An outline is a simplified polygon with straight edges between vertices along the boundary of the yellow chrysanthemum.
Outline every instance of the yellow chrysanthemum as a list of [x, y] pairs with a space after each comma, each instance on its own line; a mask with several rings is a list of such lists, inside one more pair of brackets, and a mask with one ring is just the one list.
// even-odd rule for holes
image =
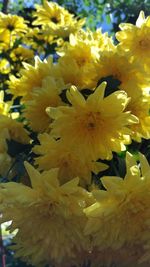
[[[60, 59], [56, 67], [60, 73], [60, 76], [63, 78], [64, 82], [68, 84], [77, 86], [80, 89], [88, 88], [93, 89], [95, 85], [96, 84], [95, 79], [93, 76], [94, 72], [94, 67], [89, 64], [90, 69], [88, 69], [88, 73], [82, 72], [81, 70], [76, 63], [73, 58], [69, 58], [65, 57]], [[91, 74], [90, 72], [91, 69]]]
[[132, 139], [136, 140], [137, 142], [141, 142], [141, 138], [150, 139], [150, 117], [149, 113], [150, 107], [150, 96], [146, 94], [142, 93], [144, 94], [136, 95], [130, 99], [131, 100], [128, 106], [127, 105], [127, 110], [131, 111], [131, 113], [135, 115], [139, 120], [139, 123], [131, 126], [130, 128], [133, 130]]
[[33, 50], [26, 48], [22, 46], [18, 46], [17, 48], [13, 49], [13, 50], [10, 55], [13, 61], [25, 61], [33, 59], [34, 55], [34, 54]]
[[[74, 34], [70, 34], [69, 39], [69, 41], [63, 43], [65, 44], [60, 48], [57, 48], [58, 54], [61, 56], [68, 55], [74, 57], [78, 64], [78, 60], [79, 62], [78, 66], [82, 65], [80, 63], [80, 61], [84, 63], [86, 61], [86, 57], [84, 60], [80, 60], [81, 55], [82, 56], [84, 57], [84, 54], [78, 53], [79, 52], [75, 51], [85, 44], [85, 48], [87, 45], [87, 50], [90, 45], [91, 47], [91, 54], [90, 58], [92, 58], [93, 55], [93, 60], [95, 57], [95, 60], [99, 58], [99, 54], [98, 53], [99, 51], [103, 51], [111, 48], [111, 40], [108, 36], [107, 33], [102, 34], [101, 29], [98, 29], [94, 32], [93, 32], [89, 29], [85, 29], [87, 30], [81, 30], [78, 32]], [[88, 62], [89, 58], [89, 56], [87, 59]]]
[[41, 55], [44, 54], [45, 56], [45, 50], [47, 46], [47, 42], [48, 44], [52, 44], [54, 40], [54, 36], [50, 35], [46, 35], [43, 29], [42, 30], [38, 27], [33, 27], [35, 28], [29, 28], [27, 33], [23, 38], [23, 43], [27, 44], [30, 47], [39, 54]]
[[41, 87], [36, 89], [31, 95], [32, 100], [28, 101], [24, 103], [26, 107], [25, 110], [24, 114], [28, 121], [33, 131], [40, 132], [48, 131], [49, 129], [49, 124], [51, 123], [51, 119], [50, 118], [46, 112], [46, 108], [50, 106], [55, 107], [59, 106], [64, 104], [63, 103], [59, 95], [61, 93], [61, 89], [66, 87], [61, 79], [57, 81], [52, 77], [48, 77], [43, 80], [42, 85]]
[[114, 80], [118, 80], [121, 84], [117, 87], [122, 90], [125, 90], [128, 94], [130, 96], [137, 94], [143, 90], [142, 88], [147, 87], [149, 84], [149, 78], [144, 71], [144, 70], [140, 63], [131, 59], [130, 53], [124, 52], [117, 47], [113, 50], [103, 52], [100, 57], [99, 62], [97, 65], [97, 81], [101, 80], [102, 78], [106, 78], [111, 76]]
[[74, 147], [79, 151], [80, 157], [89, 157], [89, 159], [96, 160], [99, 158], [104, 159], [111, 159], [112, 155], [112, 151], [121, 151], [126, 149], [124, 144], [130, 142], [129, 134], [131, 134], [130, 130], [126, 127], [129, 125], [138, 122], [138, 120], [135, 116], [130, 114], [130, 112], [123, 112], [128, 103], [129, 99], [126, 94], [126, 93], [122, 91], [118, 91], [104, 98], [104, 94], [106, 83], [104, 82], [85, 100], [81, 93], [75, 87], [71, 87], [70, 91], [67, 92], [68, 99], [72, 106], [53, 108], [48, 108], [47, 111], [49, 115], [54, 121], [51, 125], [52, 130], [50, 134], [56, 138], [60, 138], [67, 146]]
[[[28, 132], [24, 129], [23, 124], [15, 120], [16, 119], [16, 115], [18, 115], [18, 112], [10, 113], [10, 109], [12, 102], [4, 102], [4, 93], [2, 90], [0, 93], [0, 131], [2, 131], [6, 128], [8, 132], [10, 137], [9, 139], [12, 139], [19, 142], [24, 143], [28, 143], [30, 139], [28, 135]], [[7, 139], [7, 136], [6, 137]]]
[[137, 58], [145, 65], [145, 63], [150, 63], [150, 17], [149, 15], [146, 19], [143, 11], [141, 11], [135, 25], [134, 25], [127, 23], [121, 23], [120, 26], [121, 31], [117, 32], [116, 36], [117, 38], [120, 42], [121, 47], [126, 50], [129, 51]]
[[12, 139], [18, 142], [26, 144], [27, 143], [29, 143], [30, 139], [28, 135], [28, 133], [24, 128], [23, 124], [10, 117], [4, 116], [5, 115], [0, 115], [0, 131], [4, 129], [8, 129], [9, 135], [10, 135], [10, 139]]
[[58, 173], [58, 169], [52, 169], [41, 174], [30, 165], [26, 163], [25, 165], [31, 180], [32, 189], [29, 187], [22, 184], [18, 184], [13, 182], [1, 184], [0, 189], [1, 198], [2, 200], [0, 206], [3, 215], [1, 222], [12, 220], [13, 222], [9, 228], [12, 230], [19, 229], [14, 240], [17, 244], [13, 247], [16, 251], [16, 256], [21, 257], [23, 260], [36, 266], [44, 266], [47, 264], [55, 264], [55, 266], [70, 266], [74, 263], [78, 262], [78, 256], [88, 248], [88, 238], [85, 238], [83, 234], [83, 230], [86, 220], [83, 209], [88, 203], [90, 196], [85, 190], [78, 186], [79, 179], [76, 178], [61, 186], [60, 185], [57, 177]]
[[36, 18], [32, 25], [40, 25], [44, 26], [47, 35], [52, 35], [60, 37], [68, 37], [70, 33], [73, 33], [77, 31], [82, 27], [86, 20], [82, 19], [78, 20], [74, 18], [74, 15], [69, 13], [67, 10], [60, 6], [56, 3], [52, 2], [49, 2], [44, 0], [43, 5], [44, 6], [39, 5], [35, 5], [35, 6], [37, 10], [34, 14]]
[[1, 12], [0, 13], [0, 33], [4, 33], [9, 34], [10, 42], [10, 44], [12, 40], [13, 42], [14, 37], [19, 37], [23, 35], [23, 34], [27, 32], [27, 26], [25, 21], [22, 17], [16, 16], [18, 15], [5, 14]]
[[65, 82], [77, 86], [81, 89], [86, 88], [92, 88], [92, 89], [96, 86], [97, 82], [96, 77], [97, 74], [96, 69], [96, 64], [99, 58], [99, 52], [105, 48], [108, 37], [104, 36], [99, 30], [94, 34], [89, 31], [85, 32], [86, 31], [81, 31], [75, 35], [71, 34], [68, 43], [66, 42], [62, 48], [58, 50], [58, 54], [62, 57], [58, 61], [58, 67]]
[[124, 180], [119, 177], [103, 177], [101, 180], [106, 190], [95, 190], [93, 194], [96, 200], [95, 204], [94, 204], [84, 210], [89, 219], [85, 229], [86, 234], [91, 235], [93, 247], [101, 252], [106, 249], [111, 249], [117, 252], [127, 247], [132, 251], [138, 246], [142, 248], [139, 253], [135, 263], [137, 264], [143, 254], [144, 249], [144, 245], [147, 241], [147, 237], [150, 230], [150, 226], [148, 222], [150, 215], [150, 168], [147, 161], [142, 154], [140, 157], [140, 167], [136, 162], [134, 158], [131, 154], [127, 153], [126, 161], [127, 163], [127, 172]]
[[31, 100], [32, 98], [32, 92], [33, 92], [35, 88], [43, 86], [42, 85], [42, 83], [45, 78], [49, 76], [53, 76], [54, 74], [54, 66], [52, 62], [52, 59], [50, 58], [47, 60], [42, 61], [37, 57], [35, 57], [35, 66], [30, 65], [26, 63], [24, 63], [24, 65], [25, 69], [22, 69], [21, 72], [21, 78], [18, 78], [18, 79], [13, 76], [10, 77], [9, 87], [10, 91], [15, 97], [19, 96], [23, 96], [23, 99], [27, 100]]
[[46, 134], [39, 135], [39, 137], [40, 145], [36, 145], [33, 150], [34, 152], [35, 153], [39, 155], [39, 157], [35, 158], [35, 164], [38, 165], [39, 169], [42, 170], [49, 170], [52, 168], [59, 168], [58, 177], [62, 183], [66, 182], [72, 179], [77, 176], [80, 177], [80, 184], [85, 185], [87, 185], [86, 186], [91, 184], [91, 172], [97, 173], [104, 170], [108, 167], [107, 165], [99, 162], [94, 162], [89, 160], [86, 160], [78, 155], [77, 151], [71, 149], [63, 143], [61, 141], [57, 141], [45, 133]]

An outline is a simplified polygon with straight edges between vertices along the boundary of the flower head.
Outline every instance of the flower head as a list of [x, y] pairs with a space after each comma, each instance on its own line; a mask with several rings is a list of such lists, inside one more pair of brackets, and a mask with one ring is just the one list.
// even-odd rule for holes
[[34, 55], [34, 54], [33, 50], [26, 48], [20, 45], [21, 46], [16, 47], [18, 48], [13, 49], [13, 50], [10, 55], [13, 61], [27, 61], [33, 59]]
[[43, 266], [46, 264], [56, 264], [56, 266], [70, 266], [72, 262], [76, 262], [76, 256], [86, 249], [88, 245], [88, 239], [83, 236], [83, 229], [86, 219], [82, 209], [86, 206], [86, 201], [89, 197], [88, 193], [78, 186], [78, 177], [61, 186], [60, 185], [57, 177], [58, 173], [58, 169], [52, 169], [41, 174], [30, 165], [26, 163], [25, 165], [31, 180], [31, 188], [22, 184], [19, 184], [12, 182], [5, 184], [1, 184], [0, 189], [2, 199], [0, 207], [3, 214], [2, 222], [12, 220], [13, 222], [9, 229], [13, 230], [18, 228], [18, 232], [14, 240], [18, 243], [13, 247], [16, 251], [16, 256], [20, 257], [28, 263], [30, 263], [36, 266]]
[[10, 137], [10, 139], [12, 139], [18, 142], [25, 144], [29, 143], [30, 139], [28, 135], [28, 132], [25, 128], [24, 130], [24, 125], [16, 120], [11, 118], [12, 117], [3, 116], [5, 115], [0, 115], [0, 131], [4, 129], [7, 129], [9, 133]]
[[141, 11], [135, 25], [130, 24], [128, 23], [124, 23], [120, 24], [120, 27], [121, 31], [117, 32], [116, 36], [119, 41], [121, 46], [128, 51], [129, 51], [134, 55], [135, 59], [136, 57], [142, 61], [144, 65], [148, 63], [149, 65], [150, 55], [150, 17], [149, 15], [146, 19], [143, 11]]
[[150, 138], [150, 117], [149, 113], [150, 107], [150, 98], [149, 94], [143, 93], [142, 95], [142, 93], [139, 95], [137, 94], [132, 97], [130, 102], [127, 108], [127, 110], [131, 111], [131, 113], [135, 115], [139, 120], [139, 123], [134, 125], [130, 126], [133, 132], [132, 137], [132, 139], [136, 140], [137, 142], [141, 142], [142, 137], [143, 138], [148, 139]]
[[90, 160], [91, 159], [85, 159], [79, 156], [76, 150], [71, 149], [62, 142], [58, 140], [58, 142], [49, 135], [45, 133], [41, 135], [39, 135], [39, 137], [40, 145], [36, 145], [33, 149], [34, 153], [38, 154], [39, 156], [35, 158], [35, 164], [39, 166], [37, 167], [41, 170], [49, 170], [52, 168], [59, 168], [58, 175], [59, 180], [63, 183], [68, 181], [73, 178], [77, 176], [80, 177], [80, 183], [82, 186], [86, 186], [91, 184], [91, 172], [97, 173], [106, 169], [107, 169], [107, 165], [99, 162], [95, 162]]
[[65, 83], [69, 83], [76, 86], [81, 89], [85, 88], [89, 88], [93, 89], [97, 84], [96, 75], [97, 74], [96, 69], [96, 64], [99, 58], [99, 52], [105, 49], [108, 38], [107, 36], [98, 31], [95, 34], [89, 31], [83, 31], [83, 30], [75, 34], [71, 34], [69, 38], [69, 42], [67, 42], [59, 49], [57, 53], [61, 56], [58, 61], [58, 67], [65, 82]]
[[126, 93], [122, 91], [118, 91], [104, 98], [104, 94], [106, 83], [104, 82], [85, 100], [81, 93], [75, 87], [71, 87], [70, 91], [68, 91], [67, 96], [69, 101], [72, 105], [71, 107], [67, 106], [66, 107], [48, 108], [47, 111], [50, 117], [54, 119], [54, 121], [51, 125], [51, 136], [54, 136], [56, 138], [61, 138], [62, 141], [66, 143], [67, 146], [74, 147], [79, 151], [80, 157], [88, 157], [93, 160], [97, 160], [98, 158], [105, 159], [111, 159], [112, 155], [112, 151], [120, 151], [125, 150], [125, 143], [129, 142], [129, 136], [131, 133], [127, 126], [134, 123], [138, 122], [137, 118], [128, 112], [123, 112], [128, 103], [129, 99], [126, 94]]
[[150, 170], [148, 162], [142, 154], [140, 156], [140, 167], [136, 162], [134, 158], [131, 154], [127, 153], [126, 162], [127, 169], [125, 178], [123, 179], [119, 177], [104, 177], [101, 179], [106, 191], [102, 190], [92, 192], [97, 202], [84, 210], [89, 220], [85, 229], [86, 234], [91, 234], [93, 242], [93, 247], [97, 248], [100, 251], [111, 248], [116, 251], [129, 247], [134, 249], [138, 246], [141, 247], [141, 253], [139, 253], [136, 262], [136, 264], [142, 255], [143, 255], [144, 247], [147, 241], [147, 236], [150, 229], [148, 222], [150, 214]]
[[149, 82], [149, 77], [139, 62], [133, 60], [130, 53], [122, 51], [118, 46], [114, 50], [104, 51], [101, 55], [96, 68], [97, 74], [97, 76], [96, 80], [98, 81], [102, 79], [106, 80], [107, 82], [107, 77], [111, 77], [115, 80], [119, 81], [120, 83], [118, 87], [118, 88], [127, 92], [128, 96], [132, 97], [133, 95], [138, 94], [143, 90], [143, 88], [148, 86]]
[[78, 20], [70, 13], [65, 9], [54, 2], [49, 2], [45, 0], [44, 0], [43, 5], [44, 6], [38, 5], [36, 5], [36, 9], [37, 9], [34, 15], [36, 18], [33, 23], [35, 25], [42, 25], [44, 30], [46, 30], [46, 34], [52, 35], [60, 37], [68, 37], [70, 33], [74, 33], [75, 32], [81, 28], [85, 22], [85, 20], [83, 19]]
[[17, 38], [15, 37], [19, 37], [23, 36], [23, 34], [27, 32], [27, 26], [25, 21], [22, 17], [15, 15], [7, 14], [3, 14], [5, 13], [0, 12], [0, 33], [6, 34], [9, 40], [9, 41], [7, 40], [9, 44], [13, 44], [11, 43]]
[[[4, 131], [2, 130], [7, 130], [9, 134], [8, 135], [7, 134], [5, 139], [13, 139], [14, 140], [23, 143], [28, 143], [30, 139], [28, 135], [28, 132], [24, 129], [24, 125], [17, 121], [15, 116], [19, 114], [16, 112], [11, 113], [10, 110], [11, 104], [12, 106], [12, 101], [6, 102], [4, 100], [4, 91], [1, 91], [0, 94], [0, 132]], [[9, 135], [9, 138], [8, 137]]]
[[15, 97], [20, 96], [21, 96], [26, 100], [31, 100], [32, 92], [33, 92], [35, 88], [42, 86], [42, 83], [45, 78], [49, 76], [53, 76], [55, 72], [54, 69], [55, 69], [52, 62], [52, 59], [50, 58], [47, 60], [42, 61], [37, 57], [35, 57], [35, 66], [25, 63], [23, 64], [25, 69], [22, 69], [21, 72], [21, 76], [20, 78], [16, 78], [13, 76], [12, 75], [9, 84], [9, 90]]
[[46, 108], [50, 106], [52, 107], [56, 107], [62, 105], [63, 105], [63, 103], [59, 95], [61, 92], [61, 88], [65, 88], [65, 86], [62, 80], [60, 79], [56, 81], [55, 80], [52, 76], [48, 76], [47, 78], [43, 79], [43, 81], [41, 87], [35, 89], [31, 95], [31, 100], [27, 101], [25, 101], [25, 105], [26, 107], [24, 113], [26, 119], [28, 120], [29, 124], [33, 131], [40, 132], [48, 131], [51, 120], [47, 113], [46, 112]]

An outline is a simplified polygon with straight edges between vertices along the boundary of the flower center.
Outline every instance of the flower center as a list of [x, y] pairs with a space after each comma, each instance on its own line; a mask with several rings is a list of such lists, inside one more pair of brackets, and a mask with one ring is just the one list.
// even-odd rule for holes
[[54, 17], [50, 17], [52, 18], [50, 19], [53, 23], [57, 24], [59, 22], [58, 18]]
[[87, 60], [86, 58], [80, 57], [76, 59], [77, 65], [80, 67], [84, 66], [86, 64]]
[[88, 130], [95, 130], [99, 122], [100, 116], [100, 112], [95, 112], [97, 113], [89, 113], [87, 118], [87, 122], [86, 126]]
[[149, 48], [150, 46], [150, 41], [147, 37], [146, 39], [140, 40], [139, 43], [140, 47], [143, 49]]
[[95, 124], [94, 122], [90, 122], [87, 124], [87, 128], [90, 129], [94, 129], [96, 125]]
[[7, 28], [9, 31], [13, 31], [14, 30], [14, 26], [9, 24], [8, 26], [7, 24]]

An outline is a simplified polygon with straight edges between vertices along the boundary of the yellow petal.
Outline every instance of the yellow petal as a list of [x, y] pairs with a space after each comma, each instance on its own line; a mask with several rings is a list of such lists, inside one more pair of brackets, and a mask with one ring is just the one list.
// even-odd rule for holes
[[95, 199], [99, 202], [100, 202], [107, 199], [108, 197], [108, 192], [104, 190], [93, 190], [92, 193]]
[[36, 189], [37, 188], [39, 188], [42, 183], [41, 179], [41, 175], [40, 174], [32, 165], [27, 162], [24, 162], [25, 167], [27, 171], [31, 181], [32, 187]]
[[94, 107], [98, 106], [100, 101], [104, 98], [104, 94], [107, 83], [105, 82], [101, 83], [95, 90], [94, 93], [89, 96], [87, 100], [87, 104], [89, 104]]
[[142, 173], [142, 177], [143, 176], [150, 171], [150, 167], [148, 162], [146, 158], [143, 154], [139, 153], [140, 160], [140, 164]]
[[104, 186], [107, 190], [118, 190], [121, 186], [122, 188], [123, 183], [123, 179], [119, 177], [114, 176], [108, 177], [110, 176], [105, 176], [101, 178], [101, 180]]
[[62, 113], [60, 109], [58, 108], [51, 107], [47, 107], [46, 109], [46, 113], [53, 119], [56, 119], [62, 116]]
[[133, 167], [131, 166], [137, 165], [136, 159], [135, 158], [131, 153], [127, 152], [126, 155], [126, 163], [128, 168]]
[[79, 178], [77, 177], [75, 178], [61, 186], [61, 189], [63, 189], [63, 191], [67, 194], [73, 193], [77, 191], [79, 182]]
[[136, 26], [140, 28], [145, 21], [145, 16], [144, 11], [140, 11], [139, 17], [138, 18], [136, 22]]
[[78, 106], [82, 107], [85, 106], [86, 101], [85, 100], [83, 96], [82, 95], [75, 86], [73, 86], [70, 88], [71, 89], [67, 91], [67, 97], [70, 103], [74, 106]]
[[58, 173], [59, 169], [57, 168], [53, 168], [48, 171], [44, 171], [42, 174], [42, 179], [43, 183], [47, 186], [45, 187], [50, 187], [48, 186], [56, 188], [59, 187]]
[[95, 172], [93, 173], [97, 174], [101, 171], [105, 171], [104, 170], [108, 169], [109, 166], [103, 163], [99, 162], [92, 162], [92, 170], [91, 168], [92, 172]]

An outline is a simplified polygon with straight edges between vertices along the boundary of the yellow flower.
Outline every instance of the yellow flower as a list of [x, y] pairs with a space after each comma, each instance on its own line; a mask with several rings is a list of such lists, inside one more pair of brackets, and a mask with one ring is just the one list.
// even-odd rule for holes
[[57, 67], [59, 68], [62, 76], [65, 82], [65, 83], [69, 83], [78, 87], [81, 89], [88, 88], [93, 89], [97, 84], [97, 70], [96, 66], [100, 56], [100, 52], [106, 49], [109, 43], [109, 39], [106, 34], [102, 34], [100, 30], [97, 30], [94, 34], [89, 30], [85, 31], [81, 30], [81, 31], [75, 34], [71, 34], [69, 38], [69, 42], [64, 43], [64, 45], [59, 49], [57, 53], [62, 57], [59, 58]]
[[26, 63], [23, 64], [25, 68], [21, 70], [21, 78], [16, 78], [13, 76], [10, 77], [9, 88], [10, 89], [9, 92], [13, 94], [15, 97], [19, 96], [23, 96], [23, 100], [31, 100], [32, 98], [32, 92], [33, 92], [35, 88], [43, 86], [42, 85], [42, 83], [45, 78], [49, 76], [53, 76], [54, 74], [54, 66], [52, 62], [52, 59], [50, 58], [47, 60], [42, 61], [37, 57], [35, 57], [35, 66], [30, 65]]
[[147, 237], [150, 230], [150, 226], [148, 222], [150, 215], [150, 167], [145, 157], [141, 153], [140, 158], [140, 167], [136, 162], [134, 158], [131, 154], [127, 153], [126, 161], [127, 171], [124, 180], [119, 177], [103, 177], [101, 180], [106, 190], [96, 190], [92, 192], [96, 200], [94, 204], [84, 210], [89, 219], [84, 232], [91, 235], [93, 247], [93, 250], [96, 249], [102, 252], [104, 250], [111, 249], [116, 252], [128, 247], [134, 250], [138, 245], [141, 249], [136, 260], [136, 265], [145, 250], [144, 246], [147, 241]]
[[61, 88], [65, 88], [65, 86], [62, 80], [61, 79], [56, 81], [53, 77], [48, 77], [43, 80], [42, 85], [41, 87], [37, 88], [34, 91], [31, 95], [31, 100], [25, 102], [25, 109], [24, 114], [28, 121], [33, 131], [40, 132], [48, 131], [49, 129], [49, 125], [51, 121], [50, 117], [48, 116], [46, 112], [46, 108], [50, 106], [55, 107], [56, 107], [63, 104], [59, 95], [61, 92]]
[[119, 47], [117, 47], [113, 50], [104, 51], [101, 55], [99, 61], [97, 65], [97, 76], [96, 80], [98, 81], [102, 79], [103, 78], [111, 77], [115, 80], [117, 80], [121, 83], [117, 87], [122, 90], [125, 90], [129, 96], [131, 96], [137, 94], [143, 90], [142, 88], [147, 87], [149, 84], [149, 78], [148, 76], [139, 62], [135, 61], [132, 60], [130, 53], [122, 51]]
[[133, 130], [132, 139], [136, 140], [137, 142], [141, 142], [142, 137], [143, 138], [148, 139], [150, 138], [150, 117], [149, 113], [150, 107], [150, 98], [149, 94], [146, 94], [144, 93], [139, 95], [135, 94], [134, 97], [133, 95], [130, 102], [126, 110], [131, 111], [131, 113], [135, 115], [139, 120], [139, 123], [131, 126], [129, 127]]
[[69, 58], [73, 57], [73, 58], [76, 62], [78, 66], [79, 67], [83, 66], [87, 63], [93, 62], [94, 63], [99, 57], [99, 53], [98, 55], [99, 49], [98, 42], [93, 42], [96, 40], [91, 40], [87, 37], [90, 37], [83, 31], [81, 31], [78, 33], [74, 35], [72, 33], [69, 38], [69, 42], [66, 42], [62, 48], [58, 50], [58, 55], [62, 56], [71, 57]]
[[5, 116], [0, 114], [0, 131], [4, 129], [8, 129], [9, 135], [10, 135], [10, 139], [12, 139], [18, 142], [26, 144], [27, 143], [29, 143], [30, 139], [28, 135], [28, 133], [24, 128], [23, 124], [10, 117]]
[[65, 15], [70, 18], [71, 14], [69, 14], [69, 12], [62, 7], [60, 6], [56, 3], [52, 2], [44, 1], [43, 6], [42, 5], [38, 5], [36, 4], [35, 6], [37, 10], [34, 14], [34, 15], [36, 18], [36, 19], [33, 24], [36, 25], [41, 25], [45, 24], [45, 25], [49, 24], [53, 26], [51, 27], [55, 27], [56, 24], [61, 22], [61, 21]]
[[44, 0], [43, 5], [44, 6], [39, 5], [35, 5], [35, 6], [37, 10], [34, 14], [36, 18], [34, 22], [33, 21], [33, 25], [43, 25], [46, 32], [46, 35], [52, 35], [60, 37], [68, 37], [70, 33], [73, 33], [77, 31], [82, 27], [86, 20], [82, 19], [78, 20], [74, 18], [74, 15], [69, 13], [67, 10], [60, 6], [56, 3], [52, 2], [49, 2]]
[[129, 112], [123, 112], [128, 103], [129, 99], [126, 94], [126, 93], [122, 91], [118, 91], [104, 98], [104, 93], [106, 85], [105, 82], [95, 89], [94, 93], [89, 96], [86, 101], [77, 88], [72, 86], [70, 90], [67, 94], [68, 99], [72, 106], [52, 108], [48, 108], [47, 111], [49, 115], [54, 121], [51, 125], [52, 130], [50, 134], [56, 138], [61, 138], [62, 141], [66, 143], [67, 146], [74, 147], [79, 151], [80, 157], [86, 157], [93, 160], [97, 160], [98, 158], [105, 159], [112, 159], [112, 151], [116, 151], [118, 152], [126, 149], [124, 144], [130, 142], [130, 137], [131, 131], [126, 127], [129, 125], [138, 122], [138, 119]]
[[27, 27], [26, 22], [23, 18], [16, 15], [6, 14], [0, 12], [0, 33], [2, 33], [7, 35], [7, 43], [9, 37], [9, 44], [11, 45], [15, 39], [16, 37], [20, 37], [24, 35], [23, 34], [27, 32]]
[[18, 48], [13, 49], [13, 50], [10, 55], [14, 62], [15, 61], [26, 61], [30, 59], [30, 60], [33, 59], [34, 55], [34, 54], [33, 50], [26, 48], [20, 45], [21, 46], [16, 47]]
[[[73, 57], [77, 63], [78, 66], [83, 65], [87, 62], [91, 61], [89, 60], [95, 61], [100, 58], [99, 52], [101, 52], [107, 50], [114, 50], [115, 48], [112, 43], [112, 39], [109, 38], [107, 33], [102, 34], [101, 29], [97, 29], [94, 33], [89, 29], [84, 30], [82, 29], [74, 34], [70, 34], [69, 39], [69, 41], [64, 42], [62, 47], [61, 48], [57, 48], [58, 53], [61, 57], [66, 55], [67, 56]], [[86, 55], [82, 54], [79, 50], [79, 53], [77, 50], [81, 49], [83, 52], [83, 47], [90, 52], [86, 60]], [[84, 60], [82, 58], [83, 56]]]
[[11, 231], [18, 229], [18, 231], [14, 240], [17, 244], [13, 246], [16, 251], [16, 256], [22, 258], [23, 260], [36, 266], [44, 266], [47, 264], [58, 266], [70, 266], [78, 260], [78, 256], [88, 248], [88, 238], [85, 238], [83, 234], [83, 230], [86, 220], [86, 218], [83, 212], [83, 208], [86, 207], [86, 199], [89, 200], [89, 195], [85, 190], [78, 186], [79, 179], [76, 178], [61, 186], [60, 185], [57, 177], [58, 173], [58, 169], [52, 169], [41, 174], [29, 164], [26, 163], [25, 165], [31, 180], [32, 188], [24, 185], [12, 182], [1, 184], [0, 188], [1, 198], [2, 200], [0, 205], [3, 216], [0, 222], [5, 222], [9, 220], [14, 221], [10, 227]]
[[51, 35], [46, 35], [43, 29], [38, 28], [40, 27], [35, 27], [33, 28], [29, 28], [27, 33], [23, 38], [23, 43], [24, 43], [33, 49], [39, 54], [41, 55], [44, 54], [45, 56], [45, 51], [47, 44], [52, 44], [54, 40], [55, 37]]
[[120, 44], [124, 50], [125, 49], [133, 54], [135, 58], [138, 58], [144, 65], [148, 63], [149, 65], [150, 61], [150, 17], [149, 15], [146, 19], [143, 11], [141, 11], [135, 25], [134, 25], [127, 23], [121, 23], [120, 26], [121, 31], [117, 32], [116, 36], [120, 43]]
[[[90, 65], [92, 64], [89, 64], [88, 73], [82, 72], [81, 67], [80, 69], [73, 58], [63, 57], [59, 60], [59, 61], [56, 67], [60, 73], [60, 75], [63, 79], [66, 84], [74, 85], [78, 87], [80, 89], [88, 88], [93, 89], [96, 84], [95, 77], [95, 76], [93, 77], [94, 72], [93, 71], [93, 66]], [[91, 69], [91, 74], [90, 72]]]
[[82, 186], [86, 186], [91, 184], [91, 172], [97, 173], [104, 170], [108, 167], [107, 165], [99, 162], [95, 162], [91, 161], [88, 159], [86, 160], [78, 155], [77, 151], [71, 149], [65, 144], [60, 141], [57, 141], [48, 135], [49, 134], [43, 133], [45, 134], [39, 135], [39, 137], [40, 145], [37, 145], [33, 148], [33, 152], [39, 155], [40, 156], [35, 158], [35, 164], [38, 165], [39, 169], [42, 170], [49, 170], [52, 168], [59, 168], [58, 175], [58, 177], [62, 183], [66, 182], [73, 178], [77, 176], [80, 177], [80, 183]]
[[[4, 91], [0, 91], [0, 131], [6, 130], [6, 128], [8, 132], [10, 137], [9, 139], [12, 139], [19, 142], [24, 143], [28, 143], [30, 139], [28, 135], [28, 133], [24, 128], [23, 124], [15, 120], [17, 117], [18, 113], [16, 112], [10, 113], [10, 108], [12, 104], [12, 101], [4, 103]], [[7, 139], [7, 136], [6, 137]]]

